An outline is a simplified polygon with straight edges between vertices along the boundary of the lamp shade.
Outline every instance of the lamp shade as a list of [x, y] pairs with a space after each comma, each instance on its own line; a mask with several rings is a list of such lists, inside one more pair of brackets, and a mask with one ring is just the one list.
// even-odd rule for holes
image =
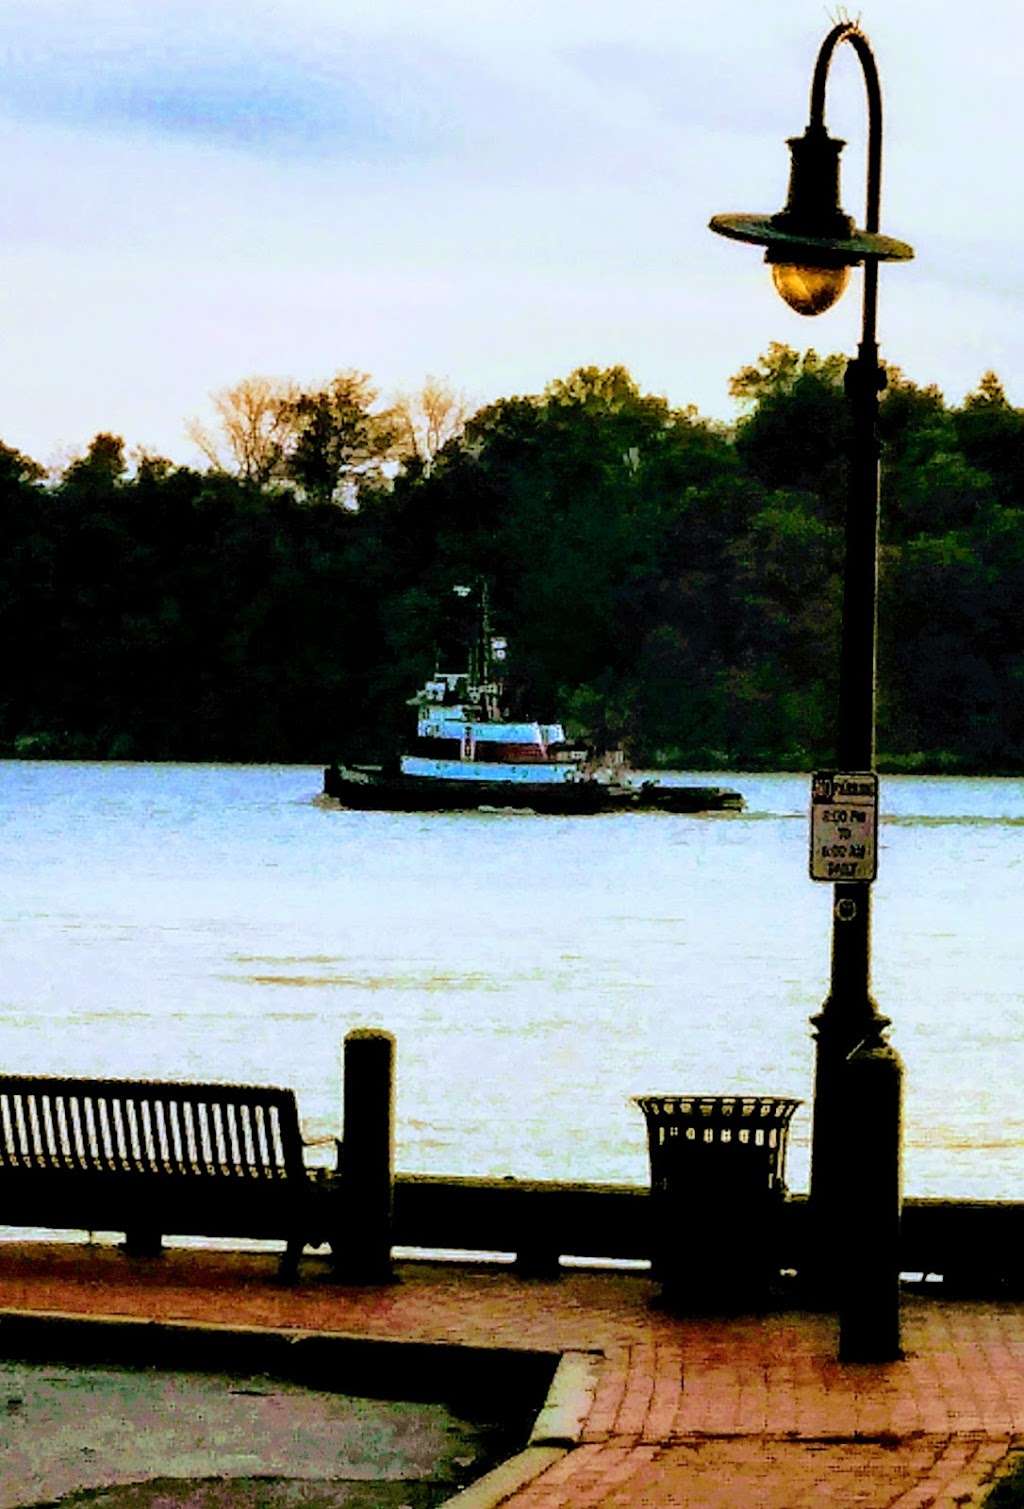
[[789, 191], [785, 208], [774, 215], [734, 214], [715, 215], [709, 228], [725, 237], [764, 246], [777, 290], [791, 307], [803, 314], [816, 314], [831, 306], [841, 294], [848, 280], [848, 269], [867, 260], [900, 261], [912, 259], [914, 250], [905, 242], [858, 229], [841, 207], [839, 196], [839, 157], [845, 143], [829, 136], [823, 125], [809, 125], [802, 136], [789, 139], [791, 162]]
[[821, 261], [822, 254], [831, 254], [844, 265], [855, 266], [870, 258], [880, 261], [903, 261], [913, 259], [913, 249], [907, 243], [874, 233], [854, 229], [844, 237], [828, 237], [796, 233], [776, 225], [776, 216], [747, 214], [714, 215], [709, 224], [712, 231], [732, 239], [765, 246], [772, 255], [771, 261], [787, 261], [807, 265]]

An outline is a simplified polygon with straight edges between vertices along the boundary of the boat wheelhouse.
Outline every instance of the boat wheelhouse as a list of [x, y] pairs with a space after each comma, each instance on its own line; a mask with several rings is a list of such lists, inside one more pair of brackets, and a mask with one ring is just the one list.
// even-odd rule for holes
[[500, 685], [492, 680], [475, 686], [464, 673], [436, 672], [412, 701], [418, 710], [416, 736], [409, 751], [400, 755], [400, 773], [421, 779], [496, 782], [515, 784], [565, 784], [592, 779], [586, 768], [588, 750], [567, 743], [562, 725], [528, 721], [509, 721], [502, 717], [499, 705]]

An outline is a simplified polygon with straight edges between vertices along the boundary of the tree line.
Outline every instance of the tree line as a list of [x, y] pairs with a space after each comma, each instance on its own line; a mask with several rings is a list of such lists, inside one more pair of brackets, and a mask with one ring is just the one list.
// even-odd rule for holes
[[[252, 377], [215, 397], [216, 428], [190, 427], [208, 467], [178, 466], [104, 433], [54, 476], [13, 448], [0, 445], [0, 628], [7, 651], [0, 689], [0, 754], [6, 757], [293, 761], [383, 757], [409, 730], [408, 698], [430, 670], [455, 582], [487, 579], [495, 627], [509, 637], [512, 707], [566, 722], [571, 735], [626, 748], [633, 763], [695, 769], [809, 769], [833, 761], [848, 427], [841, 358], [775, 345], [731, 381], [739, 418], [728, 426], [642, 391], [623, 367], [579, 369], [536, 394], [500, 399], [471, 414], [447, 385], [429, 380], [419, 395], [382, 404], [366, 374], [346, 372], [311, 390]], [[890, 367], [881, 406], [883, 465], [879, 629], [879, 762], [882, 768], [992, 773], [1024, 771], [1024, 418], [990, 372], [959, 406]]]

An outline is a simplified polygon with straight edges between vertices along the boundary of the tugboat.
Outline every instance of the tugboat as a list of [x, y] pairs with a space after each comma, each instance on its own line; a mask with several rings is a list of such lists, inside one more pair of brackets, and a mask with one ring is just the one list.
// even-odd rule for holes
[[[491, 632], [486, 586], [479, 587], [479, 619], [469, 644], [467, 668], [459, 670], [438, 669], [408, 703], [417, 710], [416, 736], [392, 766], [331, 763], [324, 772], [324, 794], [351, 808], [377, 810], [522, 810], [545, 814], [583, 814], [638, 807], [689, 812], [743, 808], [740, 795], [717, 788], [663, 787], [652, 781], [633, 786], [622, 778], [622, 755], [618, 750], [596, 759], [587, 747], [567, 741], [562, 724], [508, 719], [503, 711], [500, 672], [507, 655], [507, 640]], [[455, 587], [456, 595], [466, 600], [474, 593], [471, 587]]]

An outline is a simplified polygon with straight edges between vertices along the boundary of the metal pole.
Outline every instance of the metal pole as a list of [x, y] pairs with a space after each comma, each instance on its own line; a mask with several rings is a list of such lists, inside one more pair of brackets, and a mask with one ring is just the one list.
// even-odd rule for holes
[[[884, 378], [868, 322], [869, 306], [865, 296], [865, 335], [856, 358], [847, 367], [846, 389], [851, 411], [852, 427], [839, 684], [837, 763], [843, 771], [870, 771], [874, 761], [876, 604], [879, 493], [878, 392]], [[830, 991], [819, 1014], [812, 1019], [817, 1039], [811, 1174], [811, 1193], [824, 1246], [830, 1247], [831, 1209], [842, 1200], [841, 1171], [845, 1142], [851, 1131], [841, 1116], [840, 1076], [846, 1060], [859, 1043], [882, 1043], [887, 1022], [870, 992], [871, 888], [864, 882], [834, 886]], [[874, 267], [865, 269], [865, 286]]]
[[[889, 1020], [882, 1015], [870, 991], [871, 888], [864, 882], [834, 886], [830, 991], [819, 1014], [811, 1020], [817, 1034], [811, 1169], [811, 1198], [817, 1236], [818, 1285], [829, 1289], [842, 1243], [842, 1214], [849, 1195], [850, 1150], [857, 1146], [857, 1119], [870, 1119], [877, 1109], [850, 1092], [850, 1087], [867, 1081], [849, 1073], [853, 1055], [884, 1053], [891, 1074], [901, 1083], [902, 1065], [884, 1039]], [[876, 341], [877, 297], [877, 260], [865, 261], [861, 337], [857, 357], [848, 364], [845, 384], [852, 424], [847, 510], [838, 719], [837, 762], [842, 771], [869, 771], [874, 765], [880, 442], [878, 432], [879, 395], [886, 384]], [[812, 117], [821, 115], [828, 64], [837, 42], [850, 41], [861, 60], [868, 95], [869, 123], [866, 230], [877, 231], [880, 205], [882, 119], [879, 79], [868, 41], [854, 26], [842, 25], [828, 35], [819, 55], [812, 88]], [[899, 1169], [899, 1117], [890, 1121], [891, 1161]], [[899, 1195], [889, 1213], [899, 1227]], [[846, 1269], [845, 1285], [856, 1284], [856, 1276]], [[894, 1356], [898, 1355], [898, 1311], [895, 1328]]]

